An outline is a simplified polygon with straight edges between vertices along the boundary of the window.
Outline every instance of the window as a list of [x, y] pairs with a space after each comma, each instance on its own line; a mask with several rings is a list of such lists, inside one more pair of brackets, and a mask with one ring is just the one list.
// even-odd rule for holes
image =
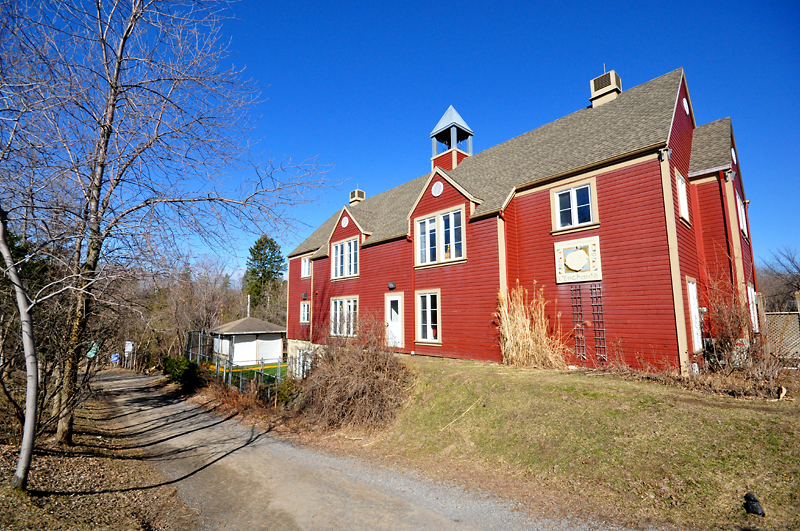
[[331, 299], [331, 335], [336, 336], [355, 336], [357, 329], [358, 298], [343, 298], [341, 299]]
[[687, 186], [686, 181], [682, 175], [676, 171], [677, 188], [678, 192], [679, 204], [679, 212], [681, 217], [687, 221], [689, 221], [689, 213], [687, 193]]
[[692, 336], [694, 349], [692, 350], [695, 352], [703, 348], [702, 341], [702, 327], [698, 300], [696, 280], [691, 279], [687, 279], [687, 291], [688, 295], [692, 330]]
[[422, 265], [460, 259], [464, 257], [463, 229], [462, 225], [463, 215], [462, 209], [458, 209], [432, 216], [416, 221], [417, 230], [416, 234], [418, 249], [417, 264]]
[[439, 324], [439, 291], [417, 294], [417, 308], [418, 312], [417, 319], [418, 326], [417, 335], [418, 340], [424, 342], [441, 342]]
[[343, 278], [358, 275], [358, 238], [353, 239], [337, 243], [333, 245], [333, 250], [334, 260], [332, 261], [333, 271], [332, 278]]
[[300, 302], [300, 323], [310, 323], [310, 302]]
[[557, 229], [564, 229], [593, 223], [593, 215], [591, 185], [588, 184], [560, 191], [555, 193], [557, 209]]
[[311, 274], [311, 266], [310, 257], [303, 257], [301, 260], [301, 278], [305, 277], [309, 277]]
[[752, 331], [758, 333], [759, 331], [759, 325], [757, 305], [757, 293], [754, 288], [752, 284], [748, 283], [747, 287], [748, 301], [751, 322], [752, 324]]
[[746, 212], [744, 204], [738, 191], [736, 191], [737, 206], [739, 223], [741, 232], [746, 236], [748, 236], [747, 225]]

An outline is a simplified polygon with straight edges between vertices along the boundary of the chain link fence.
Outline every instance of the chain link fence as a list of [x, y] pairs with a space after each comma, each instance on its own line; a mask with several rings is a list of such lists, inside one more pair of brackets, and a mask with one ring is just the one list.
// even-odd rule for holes
[[297, 356], [290, 358], [287, 363], [280, 362], [267, 364], [263, 363], [257, 366], [243, 366], [233, 363], [233, 350], [229, 354], [219, 352], [220, 340], [228, 338], [229, 336], [212, 335], [204, 331], [187, 332], [184, 357], [211, 372], [216, 380], [226, 384], [244, 393], [256, 392], [263, 393], [267, 400], [273, 398], [281, 382], [288, 378], [304, 378], [310, 368], [313, 355], [313, 351], [300, 351]]
[[765, 343], [771, 354], [779, 358], [783, 359], [787, 366], [791, 366], [796, 367], [800, 366], [800, 312], [765, 312]]

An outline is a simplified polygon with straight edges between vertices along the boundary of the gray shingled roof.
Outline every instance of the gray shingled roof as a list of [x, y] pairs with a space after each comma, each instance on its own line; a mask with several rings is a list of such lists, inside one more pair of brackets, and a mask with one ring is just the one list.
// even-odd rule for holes
[[262, 320], [250, 317], [246, 317], [235, 321], [224, 324], [210, 331], [215, 334], [234, 335], [265, 333], [273, 333], [286, 332], [285, 328]]
[[724, 118], [698, 127], [693, 132], [692, 147], [689, 172], [690, 176], [699, 175], [714, 170], [731, 168], [731, 144], [732, 128], [730, 118]]
[[[513, 189], [571, 171], [597, 164], [610, 159], [667, 142], [683, 71], [678, 69], [651, 81], [624, 91], [615, 99], [596, 108], [588, 107], [465, 159], [448, 175], [482, 202], [473, 215], [490, 214], [499, 210]], [[407, 215], [429, 175], [427, 174], [400, 186], [367, 199], [349, 209], [365, 231], [372, 232], [365, 245], [405, 235], [407, 231]], [[334, 227], [340, 209], [288, 256], [293, 256], [319, 250], [315, 257], [327, 255], [327, 249], [322, 249]]]
[[[363, 229], [372, 233], [365, 244], [372, 244], [403, 236], [407, 233], [407, 215], [411, 206], [417, 198], [430, 174], [426, 174], [413, 180], [375, 196], [369, 197], [359, 203], [347, 207]], [[288, 256], [292, 256], [317, 251], [312, 258], [327, 257], [328, 251], [326, 244], [342, 209], [339, 209], [321, 226], [294, 250]]]

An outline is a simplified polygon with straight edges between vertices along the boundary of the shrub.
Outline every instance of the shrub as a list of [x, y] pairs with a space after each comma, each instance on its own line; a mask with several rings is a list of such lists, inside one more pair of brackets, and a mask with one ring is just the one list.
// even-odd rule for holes
[[171, 381], [179, 383], [183, 389], [189, 391], [197, 388], [201, 386], [203, 382], [198, 364], [185, 358], [163, 358], [163, 373], [168, 376]]
[[557, 334], [550, 332], [549, 321], [545, 313], [546, 301], [543, 294], [543, 288], [536, 289], [535, 283], [532, 298], [528, 302], [528, 290], [518, 285], [506, 295], [499, 294], [498, 310], [495, 315], [499, 321], [500, 341], [504, 364], [509, 365], [528, 367], [565, 369], [567, 349], [561, 337]]
[[363, 320], [359, 325], [358, 336], [351, 338], [339, 338], [331, 337], [319, 351], [305, 380], [300, 383], [299, 411], [310, 421], [322, 426], [336, 428], [346, 426], [361, 428], [370, 428], [384, 425], [391, 420], [408, 397], [408, 389], [414, 378], [408, 368], [399, 361], [386, 345], [384, 324], [375, 320]]

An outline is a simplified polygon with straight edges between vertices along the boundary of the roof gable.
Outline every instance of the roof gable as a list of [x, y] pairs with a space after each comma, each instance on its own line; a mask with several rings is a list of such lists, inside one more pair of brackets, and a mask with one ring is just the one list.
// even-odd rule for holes
[[447, 174], [442, 168], [436, 167], [431, 173], [414, 202], [409, 209], [407, 216], [407, 219], [411, 219], [417, 207], [424, 196], [425, 192], [429, 190], [432, 181], [437, 177], [445, 181], [461, 194], [466, 199], [479, 205], [482, 201], [474, 196], [460, 185]]

